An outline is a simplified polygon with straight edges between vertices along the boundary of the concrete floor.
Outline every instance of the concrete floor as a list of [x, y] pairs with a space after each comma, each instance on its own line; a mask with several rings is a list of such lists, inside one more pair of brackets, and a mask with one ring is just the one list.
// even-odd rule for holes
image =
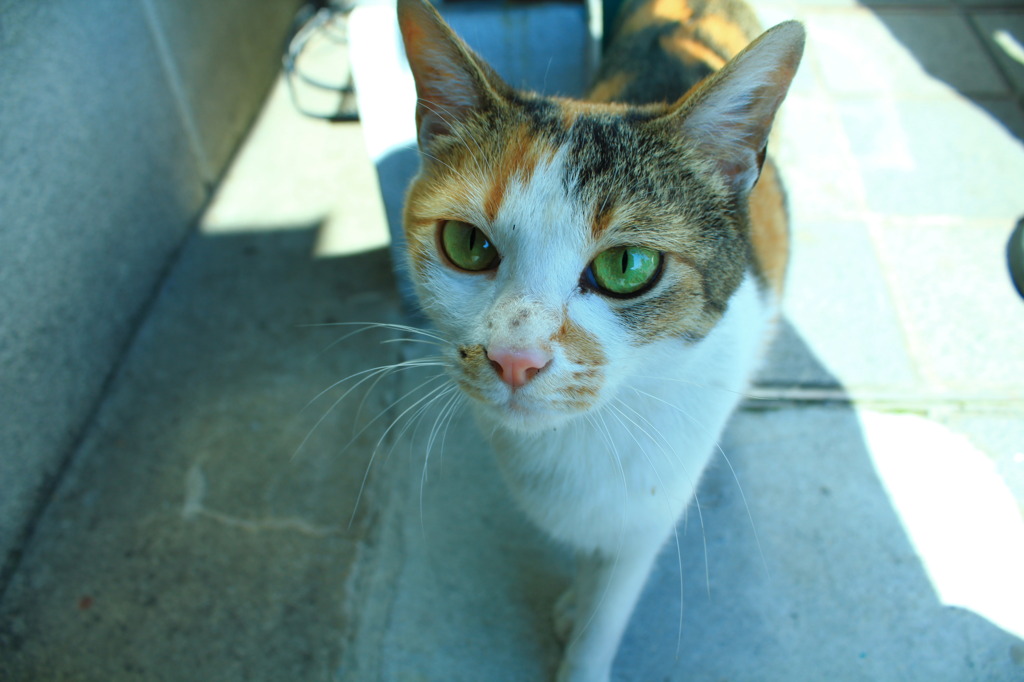
[[[412, 407], [430, 386], [431, 372], [388, 373], [345, 396], [346, 376], [421, 355], [415, 343], [380, 343], [403, 335], [374, 328], [353, 337], [337, 323], [404, 321], [387, 252], [383, 213], [358, 124], [330, 125], [302, 118], [279, 86], [198, 231], [184, 249], [34, 533], [0, 602], [0, 680], [545, 680], [553, 672], [560, 651], [549, 625], [549, 606], [568, 580], [569, 556], [533, 530], [512, 505], [467, 416]], [[699, 500], [658, 562], [620, 651], [615, 680], [1024, 680], [1024, 303], [1010, 287], [1004, 264], [1005, 241], [1024, 208], [1023, 52], [1024, 13], [932, 3], [868, 8], [837, 2], [760, 4], [765, 23], [795, 16], [808, 23], [810, 48], [786, 107], [775, 152], [787, 180], [794, 214], [795, 247], [784, 326], [759, 382], [723, 437], [723, 452], [702, 482]]]

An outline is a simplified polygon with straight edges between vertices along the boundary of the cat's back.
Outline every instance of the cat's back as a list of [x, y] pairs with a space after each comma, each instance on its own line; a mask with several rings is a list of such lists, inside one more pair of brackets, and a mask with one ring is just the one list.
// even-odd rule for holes
[[610, 39], [588, 100], [640, 104], [677, 101], [694, 85], [721, 67], [755, 38], [762, 30], [754, 13], [743, 0], [626, 0], [614, 21]]

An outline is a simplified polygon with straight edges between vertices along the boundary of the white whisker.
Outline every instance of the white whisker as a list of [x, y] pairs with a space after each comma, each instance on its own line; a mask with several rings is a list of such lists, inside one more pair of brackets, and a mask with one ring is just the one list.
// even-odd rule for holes
[[437, 333], [413, 326], [391, 323], [369, 322], [331, 322], [329, 323], [314, 323], [299, 325], [300, 327], [309, 328], [326, 327], [349, 326], [360, 326], [361, 328], [352, 332], [341, 339], [343, 340], [360, 333], [374, 329], [387, 329], [406, 332], [430, 337], [441, 342], [453, 345], [450, 341], [441, 336]]
[[[396, 372], [390, 372], [386, 374], [380, 374], [366, 390], [358, 406], [353, 419], [353, 423], [358, 423], [367, 400], [374, 390], [380, 381]], [[437, 361], [441, 358], [435, 356], [409, 361], [409, 366], [401, 368], [401, 372], [407, 369], [431, 367], [447, 367], [447, 363]], [[433, 375], [435, 377], [444, 375], [440, 373]]]
[[417, 98], [417, 103], [421, 106], [430, 111], [447, 124], [449, 130], [470, 152], [470, 157], [476, 166], [476, 170], [484, 177], [483, 168], [480, 161], [486, 156], [479, 144], [472, 135], [469, 138], [477, 148], [479, 152], [479, 157], [472, 153], [466, 138], [458, 128], [460, 127], [456, 123], [456, 117], [448, 109], [433, 102], [428, 102], [421, 98]]
[[[671, 525], [677, 559], [677, 566], [679, 573], [679, 590], [680, 606], [678, 620], [676, 655], [677, 659], [681, 650], [681, 644], [683, 624], [684, 584], [681, 549], [676, 520]], [[674, 449], [662, 433], [648, 420], [617, 396], [615, 400], [635, 414], [652, 427], [665, 444], [674, 454]], [[644, 453], [661, 486], [670, 514], [673, 510], [669, 496], [669, 490], [650, 458]], [[703, 534], [706, 578], [709, 582], [709, 570], [706, 534]], [[634, 422], [626, 415], [616, 408], [617, 412], [636, 426], [649, 438], [653, 439], [648, 431]], [[685, 472], [691, 483], [694, 493], [694, 500], [699, 509], [699, 500], [696, 493], [696, 486], [689, 472]], [[643, 450], [639, 442], [634, 436], [637, 446]], [[703, 521], [701, 525], [703, 531]]]
[[420, 154], [435, 161], [446, 167], [466, 183], [471, 185], [472, 184], [464, 175], [449, 164], [443, 161], [437, 157], [421, 149]]
[[[349, 388], [327, 408], [321, 416], [311, 428], [292, 454], [290, 458], [294, 459], [304, 447], [317, 429], [343, 400], [362, 384], [376, 377], [376, 379], [367, 392], [367, 396], [380, 380], [396, 372], [420, 367], [441, 366], [441, 363], [424, 359], [382, 366], [355, 373], [333, 384], [322, 391], [305, 405], [301, 410], [304, 411], [320, 398], [331, 390], [356, 377], [364, 374], [368, 375]], [[362, 407], [361, 401], [357, 417]], [[367, 397], [364, 395], [363, 403]]]
[[441, 409], [436, 417], [426, 444], [419, 491], [419, 506], [421, 526], [423, 522], [423, 509], [424, 491], [428, 476], [430, 454], [433, 447], [439, 426], [451, 405], [458, 400], [460, 396], [457, 391], [457, 386], [451, 385], [449, 391], [443, 392], [437, 396], [431, 402], [442, 399], [447, 395], [452, 394], [448, 401]]
[[460, 411], [465, 406], [466, 400], [464, 395], [460, 393], [458, 395], [459, 400], [454, 404], [444, 428], [442, 435], [440, 449], [439, 448], [440, 458], [440, 463], [443, 474], [443, 456], [448, 430], [451, 424]]
[[428, 339], [402, 338], [394, 338], [392, 339], [388, 339], [381, 341], [381, 345], [399, 343], [414, 343], [425, 344], [437, 347], [442, 347], [452, 345], [446, 342], [433, 341]]
[[[349, 528], [354, 520], [371, 469], [382, 442], [392, 430], [403, 418], [409, 412], [438, 392], [447, 389], [451, 389], [452, 385], [443, 384], [432, 389], [424, 396], [400, 413], [385, 430], [376, 443], [371, 453], [354, 505], [353, 511], [349, 523]], [[393, 407], [416, 391], [445, 375], [438, 374], [409, 391], [392, 403], [376, 417], [356, 434], [343, 449], [347, 449], [367, 428]]]
[[439, 420], [435, 422], [435, 426], [432, 431], [428, 440], [427, 451], [428, 457], [439, 434], [441, 438], [438, 450], [439, 454], [443, 462], [443, 456], [446, 439], [447, 431], [458, 408], [462, 406], [465, 396], [456, 390], [451, 398], [442, 409]]
[[348, 381], [362, 375], [368, 375], [351, 387], [343, 394], [342, 399], [363, 383], [379, 375], [386, 376], [394, 372], [412, 368], [444, 365], [440, 356], [421, 358], [372, 368], [359, 371], [333, 383], [313, 397], [302, 409], [303, 412], [327, 393]]
[[[713, 444], [729, 468], [735, 482], [752, 530], [766, 576], [770, 576], [770, 572], [753, 517], [741, 483], [733, 465], [717, 438], [713, 438]], [[693, 416], [678, 406], [668, 402], [654, 395], [633, 387], [633, 390], [639, 394], [645, 395], [667, 405], [680, 413], [705, 432], [705, 434], [710, 435], [707, 427]]]
[[[604, 408], [600, 408], [592, 413], [593, 417], [600, 420], [600, 429], [596, 420], [590, 420], [598, 430], [607, 436], [606, 442], [619, 471], [622, 482], [622, 510], [618, 535], [618, 542], [609, 576], [605, 583], [600, 597], [596, 605], [594, 605], [587, 620], [582, 627], [575, 628], [573, 641], [578, 640], [587, 629], [593, 621], [604, 602], [610, 589], [611, 577], [616, 574], [623, 544], [628, 503], [628, 484], [622, 464], [612, 435], [602, 414]], [[592, 415], [587, 414], [588, 421]]]

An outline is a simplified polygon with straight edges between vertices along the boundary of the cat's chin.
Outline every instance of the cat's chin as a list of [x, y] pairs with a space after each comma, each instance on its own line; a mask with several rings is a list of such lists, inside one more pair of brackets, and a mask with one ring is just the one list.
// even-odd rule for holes
[[489, 403], [483, 404], [478, 404], [478, 415], [490, 425], [508, 430], [525, 433], [535, 433], [550, 430], [571, 421], [578, 414], [530, 405], [513, 398], [506, 403], [498, 404]]

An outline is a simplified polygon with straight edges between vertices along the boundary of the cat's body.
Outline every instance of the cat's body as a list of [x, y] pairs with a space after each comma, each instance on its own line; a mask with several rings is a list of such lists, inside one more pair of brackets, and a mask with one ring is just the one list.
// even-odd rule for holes
[[602, 682], [608, 679], [618, 643], [655, 557], [692, 497], [722, 428], [755, 370], [780, 294], [786, 259], [786, 221], [778, 175], [763, 155], [770, 125], [799, 61], [804, 34], [797, 24], [783, 24], [680, 100], [697, 79], [721, 68], [756, 32], [749, 10], [731, 0], [688, 6], [681, 0], [636, 0], [625, 12], [589, 102], [545, 98], [512, 90], [460, 41], [423, 0], [399, 0], [399, 18], [419, 97], [417, 118], [423, 166], [408, 195], [404, 222], [411, 273], [421, 304], [452, 347], [444, 358], [454, 382], [467, 394], [514, 496], [538, 526], [578, 550], [577, 579], [556, 610], [556, 626], [567, 642], [559, 681]]

